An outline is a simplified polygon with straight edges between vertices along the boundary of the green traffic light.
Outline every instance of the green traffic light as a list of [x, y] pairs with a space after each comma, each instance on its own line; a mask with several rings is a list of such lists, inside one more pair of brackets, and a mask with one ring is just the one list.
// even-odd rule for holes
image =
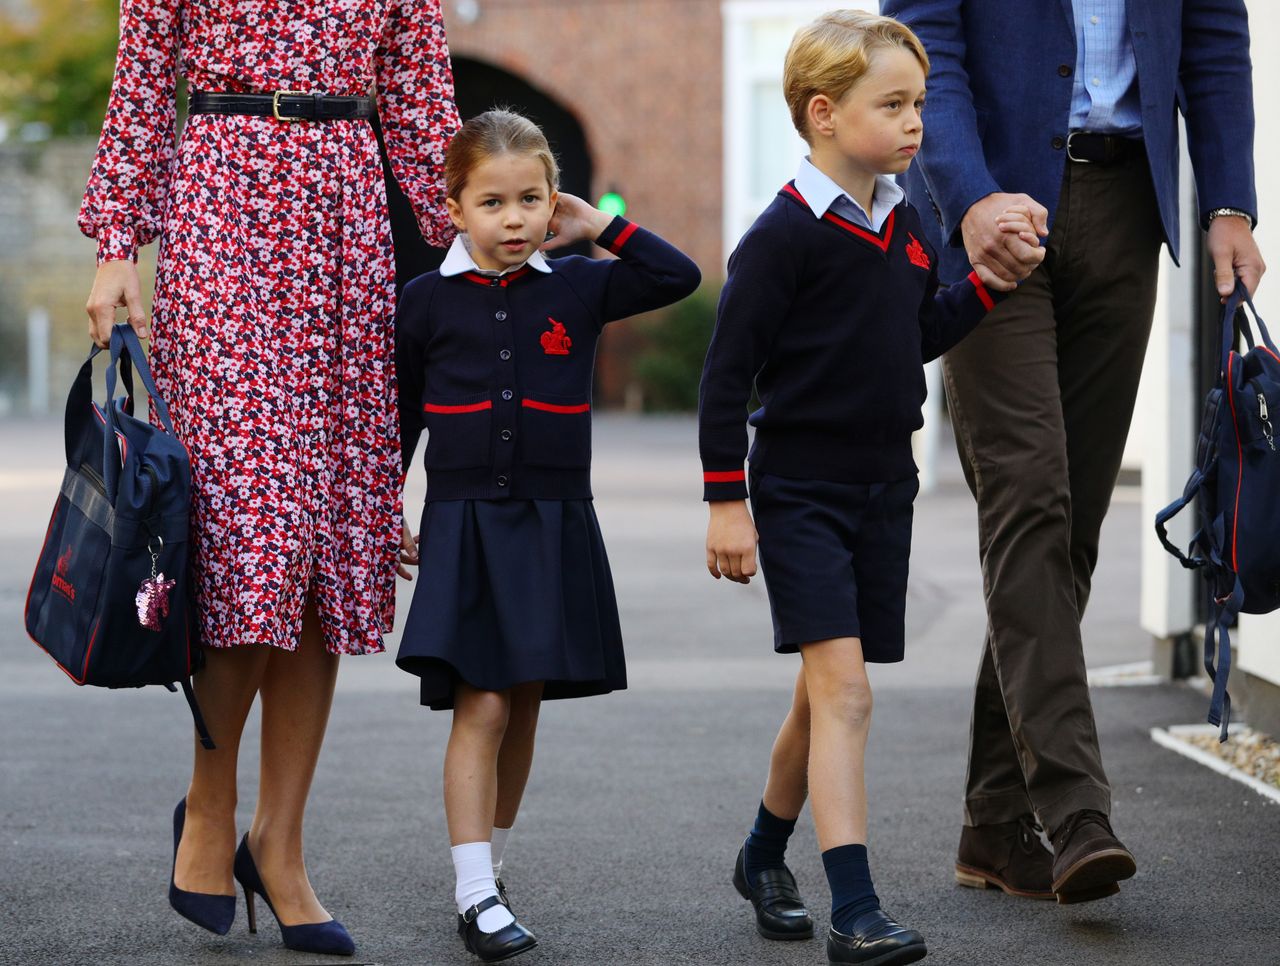
[[599, 200], [597, 206], [599, 210], [616, 217], [620, 217], [625, 215], [627, 208], [627, 204], [624, 198], [620, 194], [610, 191], [602, 195]]

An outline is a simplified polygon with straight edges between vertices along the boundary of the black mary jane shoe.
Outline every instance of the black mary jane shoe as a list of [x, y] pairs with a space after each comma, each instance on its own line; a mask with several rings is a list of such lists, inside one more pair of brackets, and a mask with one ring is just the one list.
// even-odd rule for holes
[[[514, 915], [503, 880], [499, 877], [495, 881], [499, 901]], [[457, 916], [457, 930], [459, 936], [463, 936], [466, 928], [466, 921], [460, 912]]]
[[923, 936], [915, 930], [902, 926], [879, 908], [860, 915], [854, 922], [851, 934], [840, 933], [833, 927], [828, 930], [827, 953], [830, 966], [844, 966], [851, 963], [860, 966], [899, 966], [923, 959], [928, 954]]
[[757, 931], [763, 938], [786, 941], [810, 939], [814, 933], [814, 924], [800, 896], [793, 874], [785, 867], [765, 870], [756, 876], [754, 883], [748, 883], [744, 863], [745, 842], [737, 856], [732, 883], [741, 896], [751, 902], [755, 910]]
[[492, 933], [485, 933], [478, 927], [478, 917], [486, 910], [503, 903], [498, 895], [493, 895], [470, 907], [462, 916], [463, 924], [461, 935], [468, 951], [485, 962], [496, 962], [514, 957], [536, 946], [536, 937], [517, 921], [511, 923]]

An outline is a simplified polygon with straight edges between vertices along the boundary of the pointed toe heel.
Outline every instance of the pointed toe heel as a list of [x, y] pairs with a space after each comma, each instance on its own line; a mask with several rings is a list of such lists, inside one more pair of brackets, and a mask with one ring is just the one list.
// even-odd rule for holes
[[185, 823], [186, 802], [184, 797], [176, 806], [173, 819], [174, 837], [174, 858], [169, 887], [169, 902], [172, 908], [183, 917], [209, 931], [219, 935], [227, 935], [234, 921], [235, 913], [235, 895], [229, 896], [189, 892], [176, 887], [176, 857]]
[[352, 956], [355, 951], [354, 940], [344, 926], [335, 919], [319, 923], [311, 923], [288, 926], [280, 922], [264, 886], [248, 847], [246, 833], [237, 849], [234, 865], [234, 876], [245, 892], [249, 932], [257, 932], [255, 898], [260, 895], [276, 919], [285, 947], [297, 951], [323, 955]]

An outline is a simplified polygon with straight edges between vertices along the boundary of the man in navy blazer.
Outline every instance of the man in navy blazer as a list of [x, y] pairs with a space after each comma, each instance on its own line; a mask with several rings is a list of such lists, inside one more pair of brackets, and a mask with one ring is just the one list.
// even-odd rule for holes
[[[925, 219], [946, 282], [975, 269], [987, 287], [1010, 291], [1017, 266], [1030, 261], [1034, 241], [999, 231], [995, 216], [1013, 203], [1027, 204], [1048, 249], [1039, 269], [943, 362], [953, 426], [969, 486], [977, 499], [988, 625], [973, 714], [965, 815], [956, 869], [961, 884], [999, 887], [1011, 894], [1073, 903], [1112, 895], [1137, 866], [1109, 823], [1110, 799], [1086, 682], [1079, 627], [1097, 557], [1098, 535], [1118, 473], [1154, 308], [1160, 244], [1178, 256], [1179, 222], [1177, 112], [1182, 112], [1218, 292], [1228, 295], [1238, 274], [1252, 291], [1265, 268], [1251, 232], [1256, 219], [1251, 68], [1245, 0], [885, 0], [881, 10], [914, 28], [931, 58], [923, 147], [905, 185], [913, 204], [936, 217]], [[1035, 835], [1037, 817], [1049, 833], [1052, 855]]]

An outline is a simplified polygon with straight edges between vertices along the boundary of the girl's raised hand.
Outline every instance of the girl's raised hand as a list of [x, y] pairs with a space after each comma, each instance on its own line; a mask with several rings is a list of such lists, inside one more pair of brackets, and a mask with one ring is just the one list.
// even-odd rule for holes
[[399, 553], [399, 560], [397, 566], [397, 574], [404, 579], [412, 581], [413, 577], [406, 567], [411, 566], [416, 566], [420, 563], [418, 544], [418, 538], [413, 535], [406, 521], [402, 519], [402, 538]]
[[553, 237], [541, 246], [542, 251], [549, 251], [584, 240], [593, 241], [606, 229], [612, 220], [611, 216], [595, 208], [581, 198], [565, 192], [561, 192], [548, 227]]

